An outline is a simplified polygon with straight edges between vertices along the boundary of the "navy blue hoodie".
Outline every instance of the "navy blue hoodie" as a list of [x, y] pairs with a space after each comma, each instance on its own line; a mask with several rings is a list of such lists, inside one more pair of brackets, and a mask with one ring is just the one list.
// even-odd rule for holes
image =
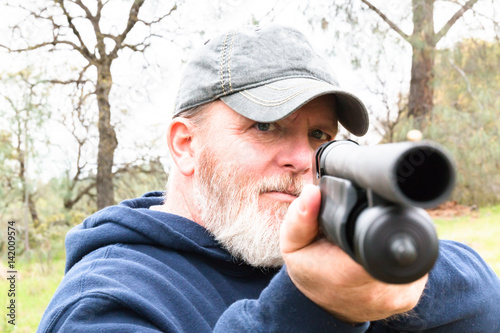
[[500, 280], [476, 253], [462, 244], [442, 241], [440, 245], [440, 256], [431, 274], [424, 294], [413, 314], [398, 320], [366, 323], [356, 326], [350, 326], [334, 318], [310, 301], [293, 285], [286, 272], [286, 266], [278, 270], [262, 270], [251, 267], [233, 259], [203, 227], [185, 218], [149, 209], [151, 205], [160, 205], [163, 199], [160, 192], [151, 192], [140, 198], [123, 202], [119, 205], [101, 210], [70, 231], [66, 237], [67, 259], [65, 276], [43, 316], [37, 332], [309, 332], [387, 332], [410, 331], [455, 332], [500, 332]]

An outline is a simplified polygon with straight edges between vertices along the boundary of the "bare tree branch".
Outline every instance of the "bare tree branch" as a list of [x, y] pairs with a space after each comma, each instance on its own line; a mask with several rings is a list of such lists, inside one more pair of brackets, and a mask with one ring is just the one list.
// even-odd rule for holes
[[138, 21], [143, 23], [146, 25], [152, 25], [160, 22], [165, 18], [169, 16], [173, 13], [173, 11], [177, 10], [177, 4], [174, 4], [174, 5], [170, 10], [169, 12], [155, 20], [147, 22], [143, 20], [139, 19]]
[[83, 67], [79, 74], [77, 79], [61, 80], [56, 79], [46, 80], [42, 80], [39, 82], [44, 83], [59, 84], [63, 85], [74, 84], [79, 85], [87, 83], [93, 83], [93, 81], [89, 79], [84, 79], [83, 77], [85, 73], [92, 65], [93, 64], [89, 63], [87, 65]]
[[146, 156], [141, 156], [132, 161], [125, 163], [124, 163], [119, 167], [118, 167], [114, 173], [115, 176], [129, 172], [132, 170], [135, 170], [141, 173], [148, 174], [152, 174], [156, 172], [157, 171], [153, 169], [149, 169], [145, 168], [145, 166], [149, 166], [155, 162], [158, 162], [158, 158], [154, 158], [152, 159], [144, 157]]
[[102, 1], [98, 0], [97, 5], [97, 12], [95, 16], [93, 16], [89, 9], [85, 6], [81, 0], [74, 0], [77, 5], [85, 11], [86, 17], [90, 22], [92, 24], [97, 41], [97, 45], [96, 46], [99, 53], [101, 59], [106, 57], [105, 51], [106, 47], [105, 48], [104, 38], [99, 25], [101, 17], [102, 10], [105, 4], [102, 3]]
[[434, 37], [434, 44], [436, 44], [440, 41], [443, 36], [445, 36], [450, 29], [459, 18], [463, 16], [463, 14], [471, 8], [478, 0], [469, 0], [455, 13]]
[[60, 80], [55, 79], [51, 80], [43, 80], [42, 82], [48, 83], [65, 85], [70, 84], [77, 83], [75, 84], [80, 84], [84, 83], [91, 82], [91, 80], [78, 80], [80, 79], [72, 80]]
[[[91, 175], [84, 178], [82, 176], [88, 164], [86, 161], [81, 162], [84, 159], [82, 155], [83, 149], [88, 140], [90, 128], [92, 127], [91, 123], [85, 123], [85, 118], [83, 110], [85, 102], [89, 96], [93, 95], [93, 93], [84, 93], [83, 87], [81, 87], [77, 105], [75, 107], [73, 113], [69, 115], [69, 125], [66, 117], [63, 117], [62, 123], [69, 131], [74, 138], [77, 144], [76, 171], [74, 175], [70, 178], [68, 173], [68, 178], [69, 184], [67, 190], [67, 194], [63, 201], [65, 209], [70, 209], [85, 196], [91, 197], [93, 195], [89, 192], [97, 186], [96, 177]], [[76, 189], [76, 195], [73, 197], [75, 190], [79, 184], [85, 183], [86, 182], [90, 182], [85, 187]], [[84, 135], [78, 135], [76, 129], [81, 126], [84, 130]]]
[[481, 111], [484, 111], [484, 107], [480, 101], [476, 98], [476, 95], [472, 90], [470, 82], [465, 72], [459, 67], [454, 63], [452, 59], [448, 59], [448, 61], [452, 67], [454, 69], [455, 69], [464, 80], [466, 84], [466, 87], [467, 91], [471, 97], [477, 104]]
[[[94, 17], [88, 8], [88, 7], [83, 4], [81, 0], [74, 0], [70, 2], [72, 2], [77, 5], [85, 12], [86, 16], [86, 18], [90, 19], [94, 18]], [[64, 0], [56, 0], [61, 2]]]
[[138, 21], [138, 15], [139, 11], [145, 0], [135, 0], [130, 9], [127, 24], [123, 32], [114, 38], [114, 40], [116, 43], [114, 48], [111, 52], [110, 55], [115, 58], [118, 56], [118, 51], [123, 47], [122, 44], [128, 34], [134, 26]]
[[[73, 33], [77, 38], [80, 44], [80, 46], [74, 46], [75, 50], [79, 51], [83, 56], [91, 62], [95, 62], [95, 58], [88, 49], [85, 44], [82, 38], [80, 33], [74, 24], [73, 21], [74, 18], [68, 13], [64, 5], [64, 0], [55, 0], [56, 3], [60, 6], [63, 11], [63, 13], [66, 18], [71, 29]], [[83, 4], [81, 5], [86, 8]]]
[[83, 80], [83, 77], [85, 73], [92, 65], [93, 64], [89, 62], [86, 66], [84, 66], [80, 72], [78, 79], [77, 78], [78, 82], [86, 83], [90, 80]]
[[54, 47], [59, 44], [63, 44], [71, 46], [74, 50], [78, 51], [78, 46], [72, 42], [63, 40], [55, 40], [50, 42], [46, 42], [30, 46], [26, 48], [18, 49], [12, 49], [9, 47], [2, 45], [0, 45], [0, 47], [2, 47], [8, 50], [9, 52], [18, 53], [35, 50], [38, 49], [48, 46], [50, 46]]
[[367, 0], [360, 0], [365, 4], [372, 10], [380, 16], [384, 21], [406, 41], [410, 42], [410, 36], [405, 33], [393, 22], [383, 13], [375, 6], [372, 4]]
[[[73, 205], [84, 195], [90, 196], [93, 186], [97, 189], [97, 204], [99, 208], [113, 204], [113, 173], [114, 153], [118, 143], [114, 126], [111, 122], [111, 107], [109, 98], [111, 89], [114, 83], [111, 73], [111, 67], [113, 62], [118, 56], [119, 51], [125, 48], [142, 53], [151, 45], [151, 38], [160, 36], [154, 34], [153, 26], [159, 23], [166, 17], [172, 14], [178, 8], [175, 3], [167, 14], [155, 16], [148, 22], [137, 17], [146, 0], [135, 0], [131, 1], [125, 28], [117, 33], [102, 31], [100, 25], [105, 6], [112, 2], [108, 0], [94, 0], [95, 7], [89, 7], [89, 2], [82, 0], [51, 0], [45, 2], [53, 5], [42, 5], [38, 10], [24, 9], [36, 20], [40, 20], [51, 25], [52, 40], [35, 41], [15, 48], [8, 45], [0, 45], [0, 47], [11, 52], [24, 52], [43, 48], [49, 52], [63, 50], [77, 51], [89, 62], [78, 69], [78, 75], [67, 78], [52, 77], [45, 79], [44, 83], [63, 85], [71, 85], [75, 87], [73, 103], [74, 111], [70, 118], [65, 118], [63, 122], [75, 138], [78, 145], [78, 157], [75, 174], [68, 178], [69, 183], [67, 196], [64, 202], [66, 207]], [[89, 123], [85, 112], [90, 105], [86, 100], [91, 96], [95, 96], [98, 112], [96, 121], [99, 134], [99, 140], [97, 162], [97, 174], [81, 180], [88, 166], [82, 162], [82, 147], [89, 142], [80, 136], [83, 127], [83, 134], [89, 134], [88, 127]], [[138, 41], [125, 42], [129, 34], [138, 22], [144, 24], [149, 30], [149, 34]], [[80, 18], [94, 27], [88, 31], [96, 41], [95, 46], [85, 45], [85, 27], [78, 25]], [[12, 28], [13, 34], [19, 33], [23, 38], [23, 26], [21, 22], [19, 25]], [[91, 67], [96, 70], [96, 77], [86, 74]], [[55, 7], [57, 14], [52, 14]], [[84, 181], [82, 186], [77, 185]], [[93, 84], [93, 88], [87, 84]]]
[[64, 207], [67, 209], [71, 209], [77, 202], [83, 198], [83, 196], [88, 195], [90, 196], [90, 191], [97, 186], [95, 181], [93, 181], [85, 187], [79, 191], [75, 198], [71, 199], [65, 199], [64, 202]]

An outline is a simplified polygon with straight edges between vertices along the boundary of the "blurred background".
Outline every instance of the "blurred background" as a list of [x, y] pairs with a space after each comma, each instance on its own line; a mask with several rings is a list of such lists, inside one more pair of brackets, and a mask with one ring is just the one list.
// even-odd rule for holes
[[[19, 272], [17, 301], [19, 306], [16, 326], [9, 325], [6, 318], [0, 319], [0, 331], [33, 332], [64, 273], [64, 239], [66, 232], [98, 209], [165, 187], [170, 163], [165, 138], [180, 75], [192, 51], [215, 34], [244, 25], [282, 24], [296, 27], [308, 37], [316, 50], [328, 60], [341, 85], [364, 100], [370, 112], [371, 126], [367, 136], [352, 139], [367, 145], [390, 142], [425, 139], [437, 141], [448, 149], [456, 162], [458, 174], [457, 185], [450, 202], [429, 212], [435, 219], [440, 238], [456, 239], [474, 247], [500, 275], [500, 146], [499, 142], [500, 114], [500, 2], [492, 0], [356, 0], [349, 1], [295, 0], [190, 0], [40, 0], [18, 1], [0, 0], [0, 278], [0, 305], [8, 302], [5, 279], [7, 258], [6, 246], [8, 221], [16, 221], [16, 268]], [[340, 137], [350, 137], [346, 131], [341, 131]]]

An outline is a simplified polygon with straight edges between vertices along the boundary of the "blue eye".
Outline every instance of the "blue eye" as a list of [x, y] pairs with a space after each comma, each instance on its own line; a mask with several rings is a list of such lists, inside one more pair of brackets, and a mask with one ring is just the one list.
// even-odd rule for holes
[[256, 123], [255, 126], [259, 131], [267, 132], [268, 131], [276, 129], [276, 125], [272, 123]]
[[268, 131], [270, 127], [270, 124], [268, 123], [257, 123], [256, 126], [260, 131]]
[[316, 130], [318, 129], [314, 130], [310, 133], [310, 136], [318, 140], [323, 140], [327, 141], [331, 140], [331, 137], [327, 134], [320, 130]]

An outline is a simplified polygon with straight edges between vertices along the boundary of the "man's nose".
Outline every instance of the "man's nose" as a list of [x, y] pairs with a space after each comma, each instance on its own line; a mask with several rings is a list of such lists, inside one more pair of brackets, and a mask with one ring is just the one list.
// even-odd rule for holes
[[278, 162], [281, 167], [292, 173], [300, 175], [310, 172], [312, 167], [312, 161], [314, 150], [311, 145], [308, 136], [297, 136], [289, 139], [282, 145], [278, 155]]

